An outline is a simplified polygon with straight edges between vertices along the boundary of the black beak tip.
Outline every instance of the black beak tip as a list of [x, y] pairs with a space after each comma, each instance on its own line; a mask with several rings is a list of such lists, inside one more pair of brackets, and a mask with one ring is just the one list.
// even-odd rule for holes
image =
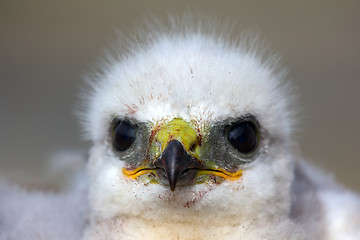
[[169, 185], [172, 192], [174, 192], [177, 184], [178, 183], [183, 185], [187, 183], [191, 183], [191, 182], [195, 176], [187, 174], [183, 174], [186, 170], [197, 166], [196, 160], [195, 162], [190, 155], [188, 155], [186, 151], [180, 142], [176, 140], [172, 140], [168, 145], [157, 163], [159, 168], [163, 170], [165, 174], [163, 179], [167, 181]]
[[170, 172], [173, 174], [168, 174], [168, 180], [171, 191], [174, 192], [176, 187], [178, 178], [179, 178], [178, 173], [174, 172]]

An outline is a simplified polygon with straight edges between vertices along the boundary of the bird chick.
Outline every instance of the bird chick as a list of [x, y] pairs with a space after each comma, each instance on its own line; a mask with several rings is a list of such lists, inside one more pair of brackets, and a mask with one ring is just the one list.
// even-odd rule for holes
[[93, 92], [87, 100], [88, 104], [85, 120], [87, 133], [94, 144], [90, 154], [89, 165], [91, 217], [84, 239], [303, 239], [353, 239], [360, 236], [357, 226], [359, 222], [360, 202], [357, 196], [329, 183], [328, 179], [293, 154], [291, 149], [294, 115], [291, 109], [291, 99], [284, 72], [278, 66], [278, 58], [262, 53], [260, 45], [247, 40], [244, 36], [231, 40], [224, 31], [220, 32], [181, 26], [165, 31], [155, 31], [145, 34], [120, 56], [109, 60], [103, 72], [93, 82]]
[[[7, 203], [19, 196], [19, 190], [13, 191], [5, 187], [0, 189], [0, 239], [20, 239], [28, 233], [29, 239], [60, 239], [66, 228], [78, 230], [73, 239], [93, 240], [166, 239], [226, 239], [230, 240], [277, 239], [360, 239], [360, 200], [357, 195], [339, 186], [322, 173], [293, 153], [292, 131], [296, 117], [293, 111], [290, 87], [285, 81], [285, 72], [279, 67], [278, 58], [267, 54], [262, 45], [243, 34], [236, 37], [225, 28], [212, 25], [199, 27], [184, 23], [175, 23], [168, 28], [164, 26], [141, 33], [116, 46], [113, 53], [90, 78], [92, 90], [85, 98], [86, 108], [82, 118], [87, 135], [93, 144], [89, 154], [87, 169], [87, 197], [73, 191], [55, 206], [57, 216], [39, 214], [40, 210], [31, 210], [31, 223], [44, 216], [49, 220], [33, 227], [24, 227], [22, 216], [8, 214]], [[52, 237], [46, 223], [55, 223], [50, 219], [60, 216], [63, 223]], [[34, 203], [34, 194], [29, 193], [21, 204], [27, 206]], [[17, 224], [17, 229], [22, 229], [22, 235], [18, 235], [14, 229], [10, 230], [11, 223]], [[53, 201], [54, 196], [48, 197], [42, 195], [40, 202]], [[18, 199], [12, 203], [13, 209], [20, 203]], [[80, 203], [81, 214], [75, 214]], [[27, 212], [28, 207], [21, 207], [22, 211]]]

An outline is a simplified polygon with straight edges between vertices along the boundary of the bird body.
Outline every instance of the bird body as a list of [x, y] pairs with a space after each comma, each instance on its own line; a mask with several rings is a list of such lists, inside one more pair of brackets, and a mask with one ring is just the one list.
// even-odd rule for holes
[[101, 67], [101, 71], [94, 74], [91, 81], [92, 91], [86, 98], [86, 110], [82, 117], [87, 135], [93, 143], [87, 165], [89, 213], [84, 217], [88, 223], [81, 231], [84, 240], [112, 239], [116, 240], [135, 239], [307, 239], [360, 239], [359, 223], [360, 201], [358, 196], [338, 186], [293, 153], [291, 136], [294, 119], [289, 88], [284, 82], [285, 74], [278, 66], [278, 58], [266, 55], [265, 51], [260, 51], [261, 45], [242, 38], [232, 39], [226, 37], [226, 29], [220, 32], [191, 28], [174, 28], [167, 31], [153, 31], [138, 38], [130, 39], [131, 44], [122, 54], [109, 57]]

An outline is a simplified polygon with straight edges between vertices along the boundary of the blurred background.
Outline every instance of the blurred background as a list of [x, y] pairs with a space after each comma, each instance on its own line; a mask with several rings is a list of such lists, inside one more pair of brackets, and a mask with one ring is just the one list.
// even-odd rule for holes
[[325, 169], [343, 184], [360, 193], [360, 140], [360, 94], [360, 0], [318, 1], [251, 1], [225, 0], [171, 1], [163, 0], [125, 1], [113, 0], [109, 1], [81, 0], [76, 1], [20, 0], [0, 0], [0, 178], [10, 177], [24, 182], [38, 184], [47, 180], [45, 173], [47, 159], [55, 153], [65, 150], [86, 150], [91, 144], [81, 140], [81, 129], [75, 116], [74, 111], [78, 99], [77, 94], [83, 85], [82, 78], [96, 62], [97, 58], [114, 38], [116, 29], [125, 33], [130, 32], [135, 23], [141, 22], [142, 17], [151, 14], [155, 16], [164, 16], [166, 12], [179, 13], [186, 11], [209, 16], [230, 17], [238, 26], [259, 31], [275, 52], [282, 55], [284, 64], [289, 70], [289, 80], [293, 82], [298, 96], [299, 124], [295, 137], [303, 156], [318, 166]]

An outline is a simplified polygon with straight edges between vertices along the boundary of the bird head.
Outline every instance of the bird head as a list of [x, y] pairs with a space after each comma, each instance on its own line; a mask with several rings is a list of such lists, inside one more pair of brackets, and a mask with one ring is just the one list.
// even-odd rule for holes
[[193, 31], [186, 33], [152, 34], [148, 43], [134, 43], [124, 55], [109, 58], [92, 82], [93, 89], [87, 100], [87, 111], [84, 117], [86, 130], [93, 143], [89, 159], [90, 197], [93, 213], [100, 218], [113, 218], [119, 216], [132, 216], [151, 220], [208, 221], [215, 218], [244, 220], [271, 217], [279, 212], [286, 214], [290, 206], [289, 190], [292, 176], [292, 166], [289, 151], [289, 142], [291, 130], [291, 119], [288, 105], [287, 88], [283, 81], [283, 72], [277, 70], [277, 57], [264, 58], [256, 48], [246, 44], [240, 39], [231, 41], [214, 35]]

